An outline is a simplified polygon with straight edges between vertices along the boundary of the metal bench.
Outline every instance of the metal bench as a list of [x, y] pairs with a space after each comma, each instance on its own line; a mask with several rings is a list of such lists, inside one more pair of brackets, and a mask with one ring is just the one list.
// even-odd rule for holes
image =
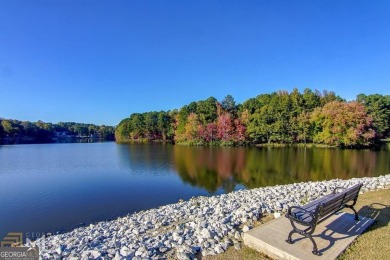
[[[317, 245], [312, 236], [318, 223], [323, 221], [345, 207], [353, 210], [355, 214], [355, 220], [359, 220], [358, 215], [354, 207], [356, 203], [362, 184], [357, 184], [349, 188], [345, 188], [339, 187], [334, 189], [332, 193], [311, 202], [301, 207], [297, 206], [289, 207], [288, 211], [285, 216], [290, 220], [293, 229], [289, 234], [286, 242], [292, 244], [295, 242], [290, 238], [295, 232], [305, 237], [310, 239], [313, 244], [313, 249], [312, 253], [316, 255], [322, 255], [318, 250]], [[304, 229], [298, 228], [297, 224], [304, 226]]]

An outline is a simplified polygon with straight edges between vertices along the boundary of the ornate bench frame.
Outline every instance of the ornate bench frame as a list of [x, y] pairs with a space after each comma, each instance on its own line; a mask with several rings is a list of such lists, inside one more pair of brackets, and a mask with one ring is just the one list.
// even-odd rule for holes
[[[289, 234], [286, 243], [293, 244], [294, 242], [291, 238], [294, 233], [297, 233], [305, 237], [310, 239], [313, 245], [313, 249], [312, 253], [316, 255], [322, 255], [318, 250], [317, 245], [312, 236], [318, 224], [344, 208], [349, 208], [353, 210], [355, 215], [355, 220], [359, 221], [358, 215], [354, 207], [357, 201], [360, 189], [363, 184], [356, 184], [349, 188], [338, 187], [334, 189], [332, 193], [300, 207], [296, 206], [289, 207], [288, 211], [285, 216], [290, 220], [293, 229]], [[297, 228], [297, 224], [307, 227], [306, 229]]]

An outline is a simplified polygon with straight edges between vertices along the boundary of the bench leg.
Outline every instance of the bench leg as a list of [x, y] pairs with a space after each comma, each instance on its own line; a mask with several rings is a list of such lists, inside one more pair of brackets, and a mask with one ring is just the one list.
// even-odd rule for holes
[[291, 235], [297, 232], [294, 230], [293, 230], [291, 231], [290, 232], [286, 241], [287, 243], [292, 244], [294, 243], [291, 238], [293, 236]]
[[352, 209], [354, 211], [355, 217], [354, 219], [357, 221], [359, 221], [358, 213], [357, 212], [354, 208], [353, 205], [346, 205], [346, 207]]
[[[305, 237], [310, 239], [313, 245], [313, 249], [312, 253], [319, 256], [322, 254], [318, 251], [318, 248], [315, 241], [311, 235], [312, 234], [305, 234], [301, 233], [301, 235], [303, 235]], [[293, 230], [289, 233], [287, 240], [285, 241], [290, 244], [293, 244], [294, 242], [291, 238], [292, 234], [297, 233], [298, 233], [297, 231]]]
[[318, 250], [315, 240], [312, 238], [311, 234], [310, 234], [305, 237], [308, 237], [310, 239], [313, 245], [313, 249], [312, 253], [315, 255], [316, 255], [320, 256], [321, 254]]
[[318, 250], [317, 244], [316, 243], [312, 236], [313, 233], [316, 227], [316, 225], [313, 225], [306, 229], [307, 230], [302, 230], [297, 227], [294, 222], [290, 219], [291, 224], [293, 228], [292, 232], [291, 230], [290, 232], [287, 239], [286, 240], [287, 243], [292, 244], [295, 242], [292, 239], [292, 235], [295, 233], [297, 233], [305, 237], [305, 238], [309, 238], [313, 245], [313, 249], [312, 253], [316, 255], [320, 256], [321, 254]]

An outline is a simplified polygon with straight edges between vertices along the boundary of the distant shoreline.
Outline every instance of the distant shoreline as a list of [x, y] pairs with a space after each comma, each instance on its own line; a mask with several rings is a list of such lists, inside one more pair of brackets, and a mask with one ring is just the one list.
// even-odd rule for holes
[[0, 140], [0, 145], [5, 145], [34, 144], [46, 144], [67, 143], [89, 143], [110, 142], [115, 142], [115, 139], [92, 138], [85, 137], [74, 137], [70, 138], [57, 139], [45, 140], [36, 140], [29, 138], [16, 140], [12, 139], [6, 139]]
[[178, 145], [182, 146], [217, 147], [248, 147], [271, 148], [314, 148], [349, 149], [359, 150], [362, 149], [371, 149], [386, 148], [386, 147], [390, 148], [390, 139], [384, 139], [374, 145], [368, 146], [362, 146], [344, 147], [327, 145], [323, 144], [311, 143], [265, 143], [257, 144], [235, 145], [221, 145], [217, 143], [213, 145], [214, 144], [197, 144], [187, 143], [183, 142], [177, 143], [171, 140], [155, 140], [139, 139], [141, 140], [116, 141], [116, 143], [121, 144], [141, 144], [156, 143]]
[[0, 145], [15, 145], [24, 144], [22, 145], [31, 144], [46, 144], [69, 143], [89, 143], [110, 142], [114, 142], [118, 144], [146, 144], [151, 143], [168, 144], [184, 146], [188, 146], [217, 147], [247, 147], [270, 148], [307, 148], [350, 149], [356, 150], [373, 149], [390, 148], [390, 139], [382, 140], [374, 146], [348, 147], [342, 147], [326, 145], [322, 144], [310, 143], [293, 143], [289, 144], [285, 143], [274, 143], [252, 144], [238, 146], [238, 145], [227, 146], [215, 145], [207, 145], [203, 144], [197, 145], [182, 143], [174, 143], [173, 141], [153, 140], [147, 140], [121, 141], [119, 142], [114, 139], [95, 138], [85, 137], [68, 137], [66, 138], [59, 138], [61, 139], [54, 138], [50, 140], [37, 140], [30, 138], [20, 138], [16, 140], [12, 138], [6, 139], [7, 138], [0, 139]]

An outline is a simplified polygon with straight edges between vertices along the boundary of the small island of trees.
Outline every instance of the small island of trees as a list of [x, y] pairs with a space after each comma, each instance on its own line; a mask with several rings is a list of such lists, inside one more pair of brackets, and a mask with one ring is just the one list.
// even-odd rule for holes
[[295, 88], [291, 93], [284, 91], [279, 91], [268, 94], [262, 94], [247, 100], [241, 104], [237, 104], [232, 96], [228, 94], [221, 102], [213, 97], [188, 104], [177, 110], [155, 112], [134, 113], [128, 118], [123, 119], [116, 128], [115, 135], [117, 142], [137, 142], [160, 141], [191, 145], [286, 145], [299, 143], [343, 147], [363, 147], [375, 145], [382, 139], [388, 138], [390, 133], [390, 96], [377, 94], [369, 95], [359, 94], [355, 101], [348, 102], [330, 91], [319, 92], [306, 89], [301, 93]]

